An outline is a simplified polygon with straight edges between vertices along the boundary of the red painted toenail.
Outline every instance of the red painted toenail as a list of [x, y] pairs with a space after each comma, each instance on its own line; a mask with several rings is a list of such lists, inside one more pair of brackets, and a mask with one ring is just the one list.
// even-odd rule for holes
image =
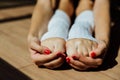
[[66, 57], [66, 62], [69, 63], [70, 63], [70, 58], [68, 57]]
[[92, 58], [95, 58], [96, 57], [96, 53], [94, 52], [92, 52], [91, 55]]
[[61, 53], [57, 53], [58, 58], [59, 57], [63, 57], [63, 54]]
[[48, 49], [45, 49], [44, 52], [44, 53], [48, 55], [52, 52]]
[[72, 56], [73, 59], [77, 60], [79, 59], [75, 56]]
[[64, 57], [65, 59], [66, 55], [60, 52], [58, 54], [57, 52], [57, 57]]

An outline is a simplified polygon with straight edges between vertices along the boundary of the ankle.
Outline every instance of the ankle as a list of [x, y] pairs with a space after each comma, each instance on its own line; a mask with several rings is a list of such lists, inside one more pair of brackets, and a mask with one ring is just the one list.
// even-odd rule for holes
[[73, 3], [71, 1], [67, 0], [61, 0], [60, 4], [59, 9], [62, 10], [68, 14], [69, 17], [70, 15], [70, 18], [73, 14], [74, 10]]
[[79, 4], [75, 12], [76, 12], [76, 15], [78, 15], [82, 12], [86, 10], [92, 10], [93, 8], [93, 2], [90, 0], [80, 0]]

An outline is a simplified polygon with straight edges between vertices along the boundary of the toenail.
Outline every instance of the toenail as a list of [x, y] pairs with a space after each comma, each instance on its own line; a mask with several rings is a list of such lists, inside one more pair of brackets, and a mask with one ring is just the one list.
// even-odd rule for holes
[[69, 63], [70, 63], [70, 58], [68, 57], [66, 57], [66, 62]]
[[77, 60], [79, 59], [75, 56], [72, 56], [73, 59]]
[[96, 53], [94, 52], [92, 52], [91, 55], [92, 58], [95, 58], [96, 57]]
[[48, 55], [52, 52], [48, 49], [45, 49], [44, 52], [44, 53]]
[[61, 57], [66, 57], [66, 55], [60, 52], [56, 54], [58, 55], [56, 56]]
[[63, 56], [62, 53], [57, 53], [58, 58], [59, 57], [62, 57]]

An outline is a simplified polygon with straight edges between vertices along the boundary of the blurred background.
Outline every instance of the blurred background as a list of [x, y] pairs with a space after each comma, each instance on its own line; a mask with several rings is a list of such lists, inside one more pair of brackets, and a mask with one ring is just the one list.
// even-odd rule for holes
[[4, 22], [9, 21], [20, 19], [30, 17], [32, 12], [32, 8], [33, 6], [36, 2], [36, 0], [0, 0], [0, 22]]

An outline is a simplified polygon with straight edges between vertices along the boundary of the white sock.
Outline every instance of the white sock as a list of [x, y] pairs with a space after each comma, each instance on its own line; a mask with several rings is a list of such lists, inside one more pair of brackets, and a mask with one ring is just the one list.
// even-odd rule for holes
[[55, 14], [53, 16], [50, 21], [48, 25], [48, 32], [47, 32], [42, 36], [41, 40], [44, 40], [50, 38], [57, 37], [62, 38], [66, 40], [68, 36], [68, 32], [70, 24], [70, 18], [69, 17], [64, 11], [60, 10], [56, 10]]
[[97, 40], [92, 36], [92, 33], [94, 29], [94, 19], [93, 12], [90, 10], [88, 10], [83, 12], [78, 16], [77, 17], [75, 21], [70, 30], [69, 34], [68, 39], [81, 38], [83, 38], [95, 41]]

